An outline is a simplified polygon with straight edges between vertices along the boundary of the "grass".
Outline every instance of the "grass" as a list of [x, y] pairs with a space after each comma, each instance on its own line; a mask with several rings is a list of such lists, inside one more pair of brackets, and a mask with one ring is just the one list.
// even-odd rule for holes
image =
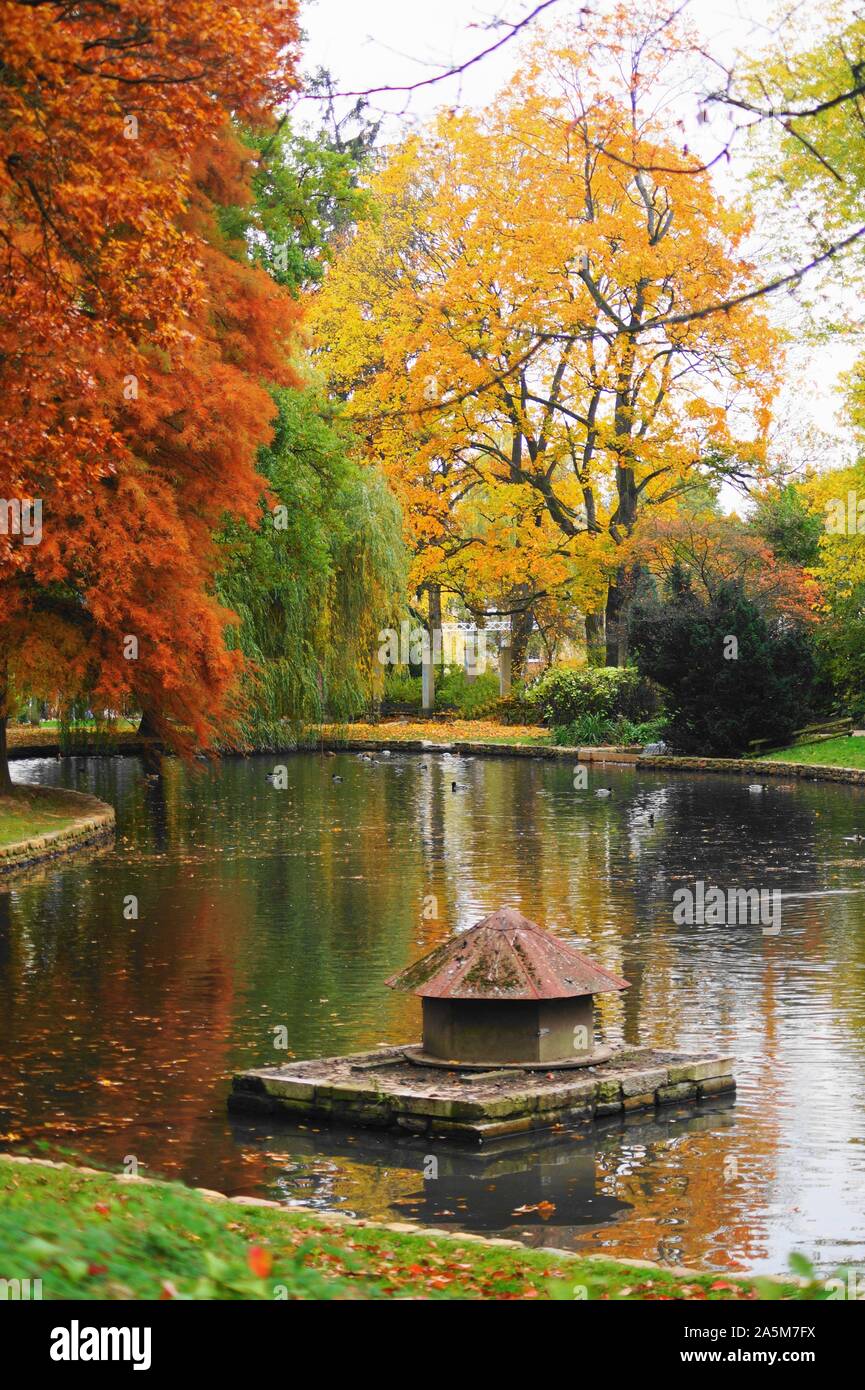
[[859, 768], [865, 768], [865, 738], [854, 738], [847, 735], [810, 743], [805, 743], [780, 750], [760, 754], [761, 760]]
[[[53, 753], [60, 751], [60, 732], [55, 721], [44, 721], [40, 726], [34, 726], [21, 724], [10, 726], [7, 732], [7, 742], [10, 753], [22, 748], [38, 748], [40, 752]], [[121, 752], [126, 744], [136, 745], [139, 741], [135, 729], [126, 722], [119, 722], [110, 730], [104, 726], [98, 729], [94, 724], [79, 727], [69, 736], [72, 742], [81, 745], [87, 744], [95, 747], [107, 745]]]
[[242, 1205], [210, 1198], [174, 1183], [145, 1183], [59, 1166], [16, 1162], [0, 1156], [0, 1279], [41, 1279], [45, 1299], [388, 1299], [651, 1299], [736, 1300], [762, 1298], [812, 1298], [825, 1296], [820, 1285], [781, 1284], [708, 1274], [688, 1278], [607, 1260], [574, 1259], [527, 1249], [511, 1249], [452, 1236], [437, 1238], [379, 1227], [344, 1224], [321, 1215]]
[[62, 829], [71, 824], [83, 814], [81, 803], [65, 791], [24, 786], [14, 788], [11, 795], [0, 794], [0, 846], [25, 841], [47, 832]]
[[[134, 732], [137, 728], [137, 722], [121, 717], [108, 724], [105, 720], [87, 719], [77, 721], [73, 731], [102, 732], [109, 730], [113, 732]], [[33, 724], [22, 722], [14, 726], [16, 730], [25, 734], [38, 734], [42, 732], [59, 732], [61, 725], [59, 719], [41, 719], [38, 724]]]

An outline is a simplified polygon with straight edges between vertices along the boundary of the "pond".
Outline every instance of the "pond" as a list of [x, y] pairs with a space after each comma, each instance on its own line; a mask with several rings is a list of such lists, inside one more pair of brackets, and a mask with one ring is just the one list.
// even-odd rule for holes
[[[148, 780], [136, 758], [44, 760], [15, 764], [15, 780], [87, 789], [118, 807], [116, 848], [57, 865], [0, 889], [0, 1145], [29, 1150], [37, 1143], [116, 1166], [133, 1156], [144, 1171], [222, 1190], [370, 1216], [505, 1234], [525, 1242], [738, 1270], [782, 1271], [792, 1250], [805, 1251], [822, 1271], [865, 1260], [865, 846], [847, 838], [865, 832], [865, 792], [826, 783], [777, 783], [759, 797], [738, 777], [589, 769], [589, 788], [576, 791], [570, 763], [397, 753], [369, 764], [350, 754], [232, 759], [197, 770], [167, 760], [164, 780]], [[449, 935], [507, 902], [632, 982], [625, 995], [602, 997], [597, 1025], [605, 1040], [731, 1052], [739, 1084], [736, 1100], [599, 1123], [573, 1132], [467, 1150], [446, 1141], [420, 1141], [228, 1117], [225, 1100], [233, 1070], [300, 1057], [348, 1052], [419, 1037], [418, 1001], [388, 992], [382, 981]], [[779, 891], [780, 927], [679, 924], [674, 918], [673, 893], [696, 883]], [[284, 791], [266, 781], [278, 760], [288, 767]], [[592, 794], [601, 783], [614, 789], [606, 800]]]

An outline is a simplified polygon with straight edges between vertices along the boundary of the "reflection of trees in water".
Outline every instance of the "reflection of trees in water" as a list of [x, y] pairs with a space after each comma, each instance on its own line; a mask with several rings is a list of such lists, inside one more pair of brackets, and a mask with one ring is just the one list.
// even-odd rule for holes
[[[616, 1256], [623, 1258], [649, 1257], [668, 1262], [744, 1269], [766, 1255], [765, 1233], [758, 1219], [766, 1182], [765, 1162], [769, 1170], [777, 1136], [771, 1124], [757, 1133], [739, 1127], [735, 1101], [728, 1098], [699, 1111], [683, 1107], [656, 1111], [653, 1118], [604, 1127], [598, 1143], [597, 1163], [602, 1190], [632, 1205], [636, 1218], [617, 1227]], [[603, 1248], [605, 1235], [601, 1231], [581, 1243], [587, 1248]]]
[[[0, 886], [0, 998], [7, 993], [2, 983], [6, 978], [6, 969], [11, 958], [11, 908], [9, 890]], [[6, 1000], [4, 996], [4, 1005]]]
[[[630, 1208], [616, 1219], [616, 1253], [683, 1252], [695, 1263], [721, 1240], [759, 1259], [766, 1242], [762, 1213], [777, 1184], [779, 1155], [789, 1140], [790, 1035], [805, 1026], [825, 1025], [827, 1058], [845, 1047], [860, 1056], [864, 1028], [862, 898], [813, 899], [791, 911], [789, 932], [768, 940], [752, 928], [673, 928], [671, 891], [680, 882], [758, 882], [807, 890], [860, 881], [862, 856], [842, 836], [863, 829], [860, 794], [816, 785], [749, 801], [744, 782], [591, 770], [589, 792], [575, 793], [571, 765], [419, 755], [362, 765], [356, 758], [276, 755], [192, 770], [168, 759], [161, 783], [144, 783], [136, 760], [93, 760], [101, 796], [120, 801], [118, 852], [58, 867], [0, 897], [0, 1086], [13, 1105], [10, 1128], [65, 1126], [68, 1143], [113, 1161], [138, 1150], [156, 1168], [245, 1192], [272, 1181], [280, 1168], [261, 1145], [232, 1142], [223, 1111], [224, 1080], [236, 1067], [286, 1059], [273, 1049], [273, 1027], [284, 1023], [296, 1055], [349, 1051], [418, 1035], [417, 1002], [383, 989], [384, 978], [502, 902], [511, 902], [633, 982], [626, 995], [599, 999], [599, 1025], [607, 1037], [695, 1047], [705, 1042], [736, 1053], [740, 1076], [761, 1079], [762, 1103], [734, 1106], [737, 1125], [721, 1137], [714, 1109], [705, 1129], [664, 1124], [639, 1161], [630, 1128], [596, 1141], [596, 1194]], [[339, 1170], [301, 1171], [328, 1202], [338, 1193], [363, 1212], [413, 1198], [425, 1213], [441, 1197], [411, 1169], [353, 1160], [349, 1148]], [[602, 1248], [604, 1226], [573, 1217], [566, 1240]], [[511, 1200], [504, 1177], [496, 1198], [451, 1197], [480, 1211]], [[289, 789], [277, 792], [264, 779], [277, 761], [289, 766]], [[725, 1155], [737, 1158], [739, 1185], [718, 1177]], [[554, 1219], [532, 1238], [554, 1244], [564, 1239]], [[128, 893], [139, 897], [139, 920], [124, 921], [122, 903]], [[596, 781], [614, 784], [614, 797], [601, 802], [591, 795]], [[438, 898], [439, 918], [423, 918], [423, 900]], [[323, 1134], [310, 1136], [311, 1154], [327, 1153]], [[577, 1180], [561, 1200], [578, 1202]]]
[[[26, 1137], [53, 1135], [117, 1163], [130, 1152], [158, 1171], [170, 1172], [188, 1163], [193, 1152], [208, 1141], [198, 1133], [205, 1121], [214, 1078], [229, 1071], [235, 987], [235, 956], [243, 919], [242, 899], [227, 902], [214, 914], [200, 893], [186, 893], [180, 907], [181, 865], [171, 884], [158, 884], [129, 865], [106, 883], [97, 864], [54, 873], [41, 890], [29, 886], [11, 917], [9, 932], [15, 945], [4, 980], [6, 1036], [0, 1060], [3, 1093], [16, 1098], [13, 1108], [14, 1127]], [[125, 921], [122, 912], [124, 894], [135, 891], [139, 897], [139, 920]]]
[[156, 773], [151, 765], [141, 759], [141, 765], [144, 773], [142, 794], [146, 819], [154, 848], [160, 853], [165, 853], [169, 845], [169, 821], [165, 782], [163, 776]]

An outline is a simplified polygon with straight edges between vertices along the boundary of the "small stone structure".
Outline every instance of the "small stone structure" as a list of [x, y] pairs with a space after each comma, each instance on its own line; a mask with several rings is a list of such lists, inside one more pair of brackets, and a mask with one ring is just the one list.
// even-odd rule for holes
[[404, 1131], [418, 1135], [449, 1135], [480, 1141], [675, 1103], [698, 1102], [735, 1089], [732, 1058], [714, 1054], [692, 1055], [639, 1047], [597, 1049], [593, 1041], [592, 994], [627, 988], [627, 982], [596, 965], [511, 908], [491, 914], [467, 932], [447, 942], [388, 982], [394, 988], [419, 994], [425, 1004], [423, 1045], [380, 1048], [364, 1054], [314, 1059], [236, 1074], [228, 1109]]
[[314, 1059], [235, 1075], [228, 1108], [234, 1112], [277, 1114], [296, 1120], [312, 1119], [348, 1126], [398, 1130], [412, 1134], [449, 1136], [476, 1142], [654, 1108], [663, 1104], [700, 1102], [735, 1089], [732, 1058], [721, 1055], [691, 1055], [645, 1048], [623, 1048], [603, 1063], [580, 1070], [523, 1071], [512, 1069], [471, 1073], [418, 1065], [409, 1057], [416, 1048], [392, 1047], [357, 1055]]
[[419, 1062], [480, 1069], [503, 1065], [537, 1067], [588, 1065], [608, 1057], [610, 1051], [594, 1047], [593, 994], [627, 989], [629, 983], [587, 959], [570, 944], [556, 938], [513, 908], [503, 907], [440, 946], [386, 983], [393, 989], [418, 995], [423, 1000], [423, 1044]]

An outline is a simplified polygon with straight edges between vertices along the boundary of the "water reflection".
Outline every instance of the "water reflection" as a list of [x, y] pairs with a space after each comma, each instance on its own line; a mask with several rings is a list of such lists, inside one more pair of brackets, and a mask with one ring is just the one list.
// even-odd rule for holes
[[[378, 1216], [397, 1213], [550, 1243], [730, 1268], [782, 1269], [791, 1248], [805, 1249], [823, 1267], [865, 1259], [865, 850], [844, 837], [865, 830], [865, 802], [860, 788], [800, 783], [749, 798], [744, 780], [604, 770], [598, 779], [615, 790], [608, 800], [574, 791], [571, 766], [544, 762], [405, 755], [367, 764], [350, 755], [289, 758], [289, 789], [278, 792], [265, 779], [275, 759], [234, 760], [195, 772], [168, 762], [164, 783], [148, 782], [131, 758], [17, 764], [17, 779], [85, 787], [118, 806], [116, 850], [47, 869], [0, 892], [0, 1142], [13, 1147], [44, 1138], [114, 1164], [132, 1152], [149, 1169], [229, 1191], [301, 1193], [286, 1168], [287, 1152], [315, 1201]], [[382, 989], [383, 980], [444, 938], [506, 901], [554, 929], [633, 983], [626, 995], [600, 998], [599, 1029], [606, 1039], [690, 1048], [721, 1047], [737, 1056], [736, 1105], [611, 1127], [531, 1149], [502, 1169], [503, 1155], [452, 1156], [436, 1181], [394, 1140], [306, 1131], [288, 1139], [284, 1130], [241, 1129], [224, 1114], [227, 1079], [235, 1068], [286, 1058], [273, 1046], [283, 1027], [296, 1057], [356, 1050], [418, 1036], [417, 1003]], [[675, 925], [672, 893], [698, 880], [721, 887], [759, 887], [782, 892], [781, 931], [768, 937], [757, 927]], [[554, 1189], [556, 1214], [512, 1216]]]

